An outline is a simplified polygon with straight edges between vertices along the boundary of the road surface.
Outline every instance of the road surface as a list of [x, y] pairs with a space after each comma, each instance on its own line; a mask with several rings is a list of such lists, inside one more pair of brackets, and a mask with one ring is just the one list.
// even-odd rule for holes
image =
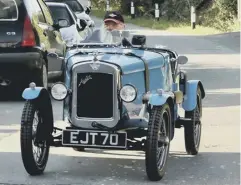
[[[20, 150], [19, 131], [19, 125], [23, 106], [23, 102], [5, 101], [0, 101], [0, 184], [59, 184], [104, 185], [126, 184], [133, 185], [155, 184], [164, 185], [240, 185], [240, 123], [239, 119], [240, 105], [240, 95], [239, 34], [208, 36], [200, 36], [176, 35], [165, 33], [167, 32], [144, 30], [148, 37], [148, 45], [155, 45], [160, 44], [175, 49], [178, 53], [187, 55], [189, 59], [189, 63], [183, 67], [188, 73], [188, 79], [200, 79], [203, 83], [206, 90], [206, 97], [203, 103], [204, 108], [203, 113], [203, 126], [201, 143], [199, 155], [194, 157], [186, 155], [184, 141], [183, 129], [177, 130], [175, 138], [171, 144], [171, 152], [169, 157], [167, 173], [162, 181], [158, 182], [151, 182], [147, 180], [145, 170], [144, 153], [140, 152], [100, 150], [88, 150], [85, 152], [77, 152], [69, 148], [51, 148], [51, 154], [44, 175], [37, 177], [31, 177], [26, 173], [22, 163]], [[61, 115], [62, 111], [60, 102], [54, 102], [54, 113], [55, 119], [61, 119]], [[128, 25], [131, 29], [139, 29], [136, 26]]]

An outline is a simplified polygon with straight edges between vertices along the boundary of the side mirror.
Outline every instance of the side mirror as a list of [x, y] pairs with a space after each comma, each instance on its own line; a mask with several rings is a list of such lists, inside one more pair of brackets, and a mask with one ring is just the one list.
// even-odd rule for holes
[[69, 26], [69, 22], [65, 19], [59, 19], [58, 22], [59, 28], [64, 28]]
[[79, 31], [83, 31], [86, 27], [87, 26], [87, 22], [85, 20], [81, 19], [77, 19], [77, 23], [79, 27]]
[[178, 56], [177, 60], [178, 64], [186, 64], [188, 62], [188, 58], [185, 56]]
[[146, 44], [146, 36], [144, 35], [134, 35], [132, 39], [132, 45], [136, 45], [143, 46]]
[[90, 14], [91, 10], [91, 8], [90, 7], [86, 7], [85, 12], [86, 14]]

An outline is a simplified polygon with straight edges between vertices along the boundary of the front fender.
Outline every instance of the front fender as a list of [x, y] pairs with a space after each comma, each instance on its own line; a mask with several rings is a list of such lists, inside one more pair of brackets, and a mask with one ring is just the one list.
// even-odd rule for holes
[[191, 111], [195, 109], [197, 101], [197, 91], [198, 85], [201, 91], [201, 98], [203, 99], [205, 96], [205, 92], [202, 84], [201, 81], [197, 80], [190, 80], [186, 82], [186, 93], [184, 97], [184, 102], [183, 100], [182, 106], [185, 111]]
[[35, 87], [34, 89], [30, 88], [25, 88], [25, 89], [22, 94], [22, 97], [26, 100], [31, 100], [35, 99], [39, 97], [40, 93], [44, 88], [42, 87]]
[[166, 103], [168, 99], [168, 98], [172, 98], [173, 100], [174, 96], [174, 95], [162, 93], [161, 95], [157, 94], [150, 94], [149, 97], [149, 104], [155, 106], [160, 106]]
[[41, 125], [40, 123], [40, 128], [39, 128], [43, 134], [48, 133], [52, 133], [53, 131], [54, 120], [52, 106], [51, 98], [49, 93], [47, 89], [43, 87], [35, 87], [34, 89], [28, 88], [25, 89], [22, 94], [22, 97], [27, 100], [31, 100], [36, 108], [41, 114], [43, 121]]
[[[148, 100], [149, 100], [148, 103], [153, 106], [161, 106], [165, 104], [166, 103], [168, 103], [170, 107], [172, 116], [172, 118], [173, 120], [175, 116], [173, 100], [174, 100], [174, 94], [171, 92], [165, 93], [165, 92], [161, 94], [162, 95], [156, 93], [154, 94], [150, 94]], [[172, 123], [170, 126], [170, 134], [172, 140], [174, 136], [174, 126]]]

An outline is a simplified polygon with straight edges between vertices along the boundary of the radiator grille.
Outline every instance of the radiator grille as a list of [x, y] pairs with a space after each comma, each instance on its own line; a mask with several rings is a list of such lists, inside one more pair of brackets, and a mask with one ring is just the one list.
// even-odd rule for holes
[[78, 73], [77, 76], [77, 116], [79, 117], [96, 118], [109, 118], [113, 117], [113, 76], [112, 74], [100, 73]]

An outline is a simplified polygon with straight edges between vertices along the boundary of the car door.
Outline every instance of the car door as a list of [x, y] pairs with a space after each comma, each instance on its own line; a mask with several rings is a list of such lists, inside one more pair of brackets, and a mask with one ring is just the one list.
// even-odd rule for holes
[[54, 22], [50, 11], [49, 9], [43, 0], [37, 0], [44, 14], [48, 27], [47, 31], [47, 35], [49, 39], [50, 45], [50, 50], [47, 52], [51, 53], [55, 53], [60, 57], [58, 58], [52, 57], [48, 57], [48, 63], [49, 77], [53, 77], [58, 76], [62, 73], [62, 70], [63, 58], [65, 54], [65, 50], [66, 46], [61, 37], [61, 35], [59, 31], [54, 29], [53, 26]]

